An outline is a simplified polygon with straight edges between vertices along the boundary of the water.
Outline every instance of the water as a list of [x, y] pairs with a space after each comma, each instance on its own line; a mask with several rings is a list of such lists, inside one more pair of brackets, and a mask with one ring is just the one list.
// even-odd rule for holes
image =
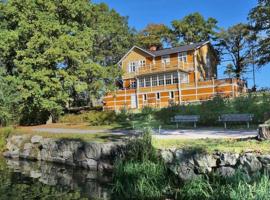
[[81, 169], [77, 169], [70, 167], [43, 162], [34, 162], [30, 161], [5, 159], [0, 156], [0, 200], [41, 200], [55, 200], [53, 199], [62, 200], [76, 200], [80, 199], [87, 200], [87, 199], [94, 200], [110, 200], [110, 182], [111, 178], [110, 175], [101, 174], [94, 172]]

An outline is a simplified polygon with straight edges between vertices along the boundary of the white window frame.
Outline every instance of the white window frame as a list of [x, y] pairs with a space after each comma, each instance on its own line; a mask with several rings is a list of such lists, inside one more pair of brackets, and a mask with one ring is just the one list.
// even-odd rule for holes
[[130, 61], [128, 65], [128, 71], [131, 73], [136, 71], [137, 66], [137, 62], [135, 61]]
[[151, 78], [152, 77], [148, 76], [146, 77], [145, 78], [145, 87], [150, 87], [151, 85]]
[[138, 62], [138, 66], [141, 67], [145, 67], [146, 65], [146, 60], [139, 60]]
[[161, 99], [161, 95], [160, 92], [157, 92], [156, 95], [156, 100], [160, 100]]
[[[172, 75], [171, 73], [167, 73], [166, 75], [165, 73], [165, 83], [166, 85], [170, 85], [173, 84]], [[167, 83], [167, 80], [170, 80], [170, 83]], [[170, 79], [166, 79], [169, 77], [170, 77]]]
[[179, 52], [178, 55], [178, 61], [180, 62], [187, 63], [188, 56], [187, 58], [187, 52]]
[[174, 99], [175, 96], [174, 91], [169, 91], [169, 99]]
[[163, 55], [162, 57], [161, 55], [162, 64], [165, 64], [166, 65], [170, 63], [170, 55]]
[[139, 81], [139, 87], [145, 87], [145, 82], [144, 78], [140, 78]]
[[[157, 76], [152, 76], [152, 86], [158, 86], [158, 80]], [[155, 81], [155, 85], [154, 83]]]
[[180, 73], [180, 79], [181, 83], [189, 83], [189, 74], [187, 73]]
[[[164, 74], [160, 75], [158, 75], [158, 84], [159, 86], [164, 85], [165, 85]], [[162, 84], [160, 84], [160, 81], [164, 83]], [[163, 79], [160, 79], [161, 78]]]
[[143, 94], [143, 101], [147, 101], [147, 94]]

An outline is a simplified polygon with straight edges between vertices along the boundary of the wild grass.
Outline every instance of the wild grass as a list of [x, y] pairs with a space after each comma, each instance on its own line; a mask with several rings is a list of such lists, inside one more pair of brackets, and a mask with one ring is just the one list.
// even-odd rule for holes
[[177, 193], [175, 199], [180, 200], [202, 200], [200, 199], [209, 200], [238, 200], [242, 199], [249, 200], [268, 200], [270, 196], [270, 182], [269, 175], [265, 174], [257, 174], [250, 176], [242, 172], [238, 171], [234, 176], [225, 178], [223, 177], [219, 177], [215, 175], [209, 178], [203, 177], [198, 178], [183, 185], [179, 189]]

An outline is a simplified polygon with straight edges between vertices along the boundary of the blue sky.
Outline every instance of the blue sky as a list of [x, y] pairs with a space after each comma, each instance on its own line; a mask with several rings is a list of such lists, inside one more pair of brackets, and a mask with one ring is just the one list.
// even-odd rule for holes
[[[255, 6], [257, 1], [255, 0], [93, 0], [94, 3], [98, 3], [103, 2], [109, 5], [109, 7], [114, 9], [123, 16], [129, 16], [129, 25], [139, 30], [143, 28], [150, 23], [163, 23], [170, 26], [171, 20], [180, 19], [189, 14], [195, 12], [200, 12], [205, 18], [214, 17], [219, 21], [218, 26], [226, 28], [240, 22], [246, 22], [249, 10]], [[256, 84], [260, 87], [270, 87], [270, 64], [261, 69], [256, 71]], [[219, 78], [225, 77], [223, 72], [224, 67], [222, 65], [218, 67], [219, 69]], [[251, 72], [245, 76], [248, 77], [249, 87], [253, 86]]]

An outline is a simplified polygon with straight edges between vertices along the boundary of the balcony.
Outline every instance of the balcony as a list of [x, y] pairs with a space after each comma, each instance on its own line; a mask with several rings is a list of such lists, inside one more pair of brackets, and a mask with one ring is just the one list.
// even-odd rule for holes
[[144, 75], [157, 73], [171, 71], [179, 70], [189, 72], [194, 70], [194, 64], [192, 63], [182, 62], [178, 62], [180, 63], [163, 63], [158, 65], [156, 64], [152, 64], [140, 67], [137, 67], [137, 70], [134, 72], [135, 76], [139, 76]]

